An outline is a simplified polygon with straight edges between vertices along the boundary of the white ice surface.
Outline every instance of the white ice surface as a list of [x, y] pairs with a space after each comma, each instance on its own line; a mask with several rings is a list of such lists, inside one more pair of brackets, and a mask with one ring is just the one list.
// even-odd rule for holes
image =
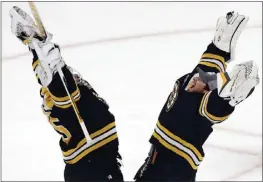
[[[54, 34], [54, 40], [61, 45], [76, 44], [74, 48], [62, 48], [62, 54], [67, 63], [81, 72], [84, 78], [88, 80], [95, 89], [110, 105], [110, 109], [115, 116], [120, 143], [120, 152], [123, 157], [124, 168], [122, 169], [126, 180], [131, 180], [147, 155], [150, 146], [148, 140], [153, 130], [160, 111], [177, 78], [193, 69], [213, 35], [213, 31], [194, 33], [172, 34], [111, 42], [107, 42], [99, 44], [78, 46], [78, 42], [82, 42], [116, 37], [181, 30], [210, 28], [214, 27], [217, 17], [230, 10], [237, 10], [250, 16], [248, 27], [261, 27], [262, 16], [262, 8], [261, 3], [37, 3], [41, 16], [48, 30]], [[14, 5], [19, 6], [30, 12], [26, 3], [10, 3], [4, 2], [2, 6], [2, 53], [2, 100], [2, 173], [4, 181], [29, 181], [63, 180], [63, 173], [64, 165], [61, 152], [58, 145], [59, 137], [49, 124], [40, 107], [39, 86], [36, 81], [31, 65], [31, 55], [9, 59], [5, 58], [21, 53], [27, 52], [27, 48], [20, 43], [10, 32], [10, 19], [8, 15], [9, 8]], [[206, 156], [199, 169], [196, 180], [262, 180], [262, 80], [253, 95], [238, 107], [233, 115], [225, 122], [215, 127], [215, 131], [208, 140], [205, 145]], [[262, 28], [248, 28], [241, 36], [236, 51], [236, 62], [255, 60], [260, 68], [260, 75], [262, 75]]]

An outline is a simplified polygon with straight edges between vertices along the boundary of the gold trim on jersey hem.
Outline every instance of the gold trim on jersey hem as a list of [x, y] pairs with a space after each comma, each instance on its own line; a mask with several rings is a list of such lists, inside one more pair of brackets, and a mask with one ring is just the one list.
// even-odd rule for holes
[[178, 142], [185, 147], [186, 147], [192, 151], [198, 158], [201, 162], [203, 159], [203, 157], [196, 147], [191, 144], [190, 143], [175, 135], [163, 126], [161, 125], [159, 121], [157, 123], [157, 127], [163, 132], [174, 140]]
[[[98, 136], [115, 127], [115, 122], [113, 122], [109, 124], [102, 128], [103, 129], [98, 130], [90, 135], [91, 138], [93, 139]], [[72, 154], [86, 143], [87, 139], [86, 141], [86, 138], [83, 138], [77, 145], [76, 147], [67, 151], [62, 152], [64, 156], [68, 156]]]
[[81, 153], [71, 160], [65, 160], [65, 162], [69, 164], [73, 164], [77, 162], [90, 153], [95, 150], [105, 145], [118, 138], [117, 133], [114, 134], [107, 138], [103, 140], [102, 140], [94, 145], [93, 145], [90, 147], [81, 152]]
[[190, 156], [184, 152], [173, 146], [166, 141], [160, 136], [155, 132], [153, 133], [153, 137], [157, 139], [163, 146], [172, 151], [178, 155], [182, 157], [186, 160], [187, 160], [187, 161], [194, 170], [197, 170], [198, 168], [199, 167], [195, 164]]
[[103, 140], [88, 148], [83, 151], [73, 159], [71, 160], [65, 160], [65, 162], [69, 164], [73, 164], [77, 162], [87, 155], [88, 154], [93, 151], [105, 145], [118, 138], [117, 133], [115, 133], [115, 134], [109, 137], [104, 140]]

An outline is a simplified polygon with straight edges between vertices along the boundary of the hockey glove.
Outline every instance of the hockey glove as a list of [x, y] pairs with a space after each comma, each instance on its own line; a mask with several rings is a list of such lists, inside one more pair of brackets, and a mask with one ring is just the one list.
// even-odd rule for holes
[[237, 41], [241, 33], [245, 27], [249, 19], [250, 18], [243, 15], [240, 15], [236, 12], [233, 11], [228, 13], [225, 17], [220, 17], [217, 21], [216, 29], [214, 37], [213, 42], [217, 48], [228, 53], [230, 53], [230, 59], [229, 61], [233, 60], [235, 55], [235, 49]]
[[53, 76], [57, 71], [58, 67], [62, 68], [65, 64], [61, 56], [59, 46], [51, 42], [47, 42], [47, 41], [44, 43], [34, 38], [32, 40], [32, 45], [39, 59], [39, 63], [36, 68], [35, 71], [38, 75], [42, 85], [46, 87], [51, 83]]
[[259, 81], [258, 68], [255, 62], [253, 61], [249, 61], [239, 64], [237, 64], [229, 74], [225, 73], [218, 73], [217, 76], [218, 94], [219, 96], [230, 100], [229, 104], [234, 107], [235, 106], [244, 100], [249, 96], [251, 95], [254, 90], [255, 86], [259, 84]]
[[[13, 34], [15, 34], [18, 39], [22, 41], [25, 45], [30, 45], [28, 46], [32, 49], [33, 48], [31, 42], [34, 37], [40, 41], [41, 41], [45, 40], [39, 35], [41, 35], [39, 30], [35, 24], [34, 20], [25, 12], [23, 10], [16, 6], [15, 6], [10, 9], [9, 14], [11, 18], [11, 30]], [[48, 33], [47, 41], [50, 41], [52, 38], [52, 34]]]

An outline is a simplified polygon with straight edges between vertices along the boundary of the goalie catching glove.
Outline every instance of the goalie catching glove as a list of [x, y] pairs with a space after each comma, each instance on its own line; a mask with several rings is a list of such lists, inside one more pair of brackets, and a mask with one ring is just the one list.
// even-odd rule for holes
[[47, 33], [48, 37], [46, 39], [42, 38], [39, 30], [36, 26], [32, 18], [25, 12], [14, 5], [11, 9], [9, 13], [11, 18], [11, 27], [12, 33], [16, 35], [18, 39], [22, 41], [24, 44], [28, 45], [32, 52], [38, 56], [39, 62], [39, 66], [37, 66], [35, 72], [37, 73], [42, 85], [46, 87], [51, 83], [53, 76], [57, 71], [58, 67], [62, 68], [65, 64], [61, 56], [59, 46], [55, 44], [50, 41], [52, 38], [52, 34]]
[[217, 78], [218, 92], [219, 96], [221, 97], [230, 99], [229, 104], [234, 107], [235, 106], [247, 98], [254, 90], [255, 86], [259, 84], [259, 81], [258, 68], [255, 62], [253, 61], [249, 61], [239, 64], [235, 65], [235, 66], [229, 74], [225, 73], [225, 74], [221, 73], [217, 74]]
[[248, 61], [235, 65], [234, 68], [229, 72], [224, 72], [226, 73], [221, 72], [216, 74], [212, 74], [206, 73], [202, 70], [199, 67], [197, 70], [201, 79], [207, 86], [208, 90], [213, 90], [217, 88], [218, 94], [221, 97], [227, 99], [225, 100], [229, 100], [229, 104], [234, 107], [235, 106], [247, 98], [254, 90], [255, 86], [259, 84], [258, 68], [255, 62], [253, 61]]

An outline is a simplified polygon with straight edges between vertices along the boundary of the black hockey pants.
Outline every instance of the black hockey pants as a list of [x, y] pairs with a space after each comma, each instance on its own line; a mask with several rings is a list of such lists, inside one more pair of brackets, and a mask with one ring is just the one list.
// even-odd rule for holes
[[176, 172], [173, 166], [166, 159], [164, 160], [165, 157], [160, 153], [159, 153], [157, 149], [152, 145], [151, 149], [148, 156], [145, 161], [145, 162], [140, 168], [136, 174], [134, 178], [136, 182], [143, 181], [164, 181], [185, 182], [194, 182], [195, 180], [195, 174], [185, 177], [187, 176], [182, 176], [177, 173]]
[[65, 182], [76, 182], [97, 181], [118, 181], [122, 182], [123, 181], [123, 177], [122, 173], [120, 169], [121, 164], [117, 161], [117, 157], [116, 160], [112, 160], [112, 161], [108, 160], [98, 161], [94, 161], [83, 159], [76, 164], [70, 165], [71, 164], [66, 164], [64, 175]]

